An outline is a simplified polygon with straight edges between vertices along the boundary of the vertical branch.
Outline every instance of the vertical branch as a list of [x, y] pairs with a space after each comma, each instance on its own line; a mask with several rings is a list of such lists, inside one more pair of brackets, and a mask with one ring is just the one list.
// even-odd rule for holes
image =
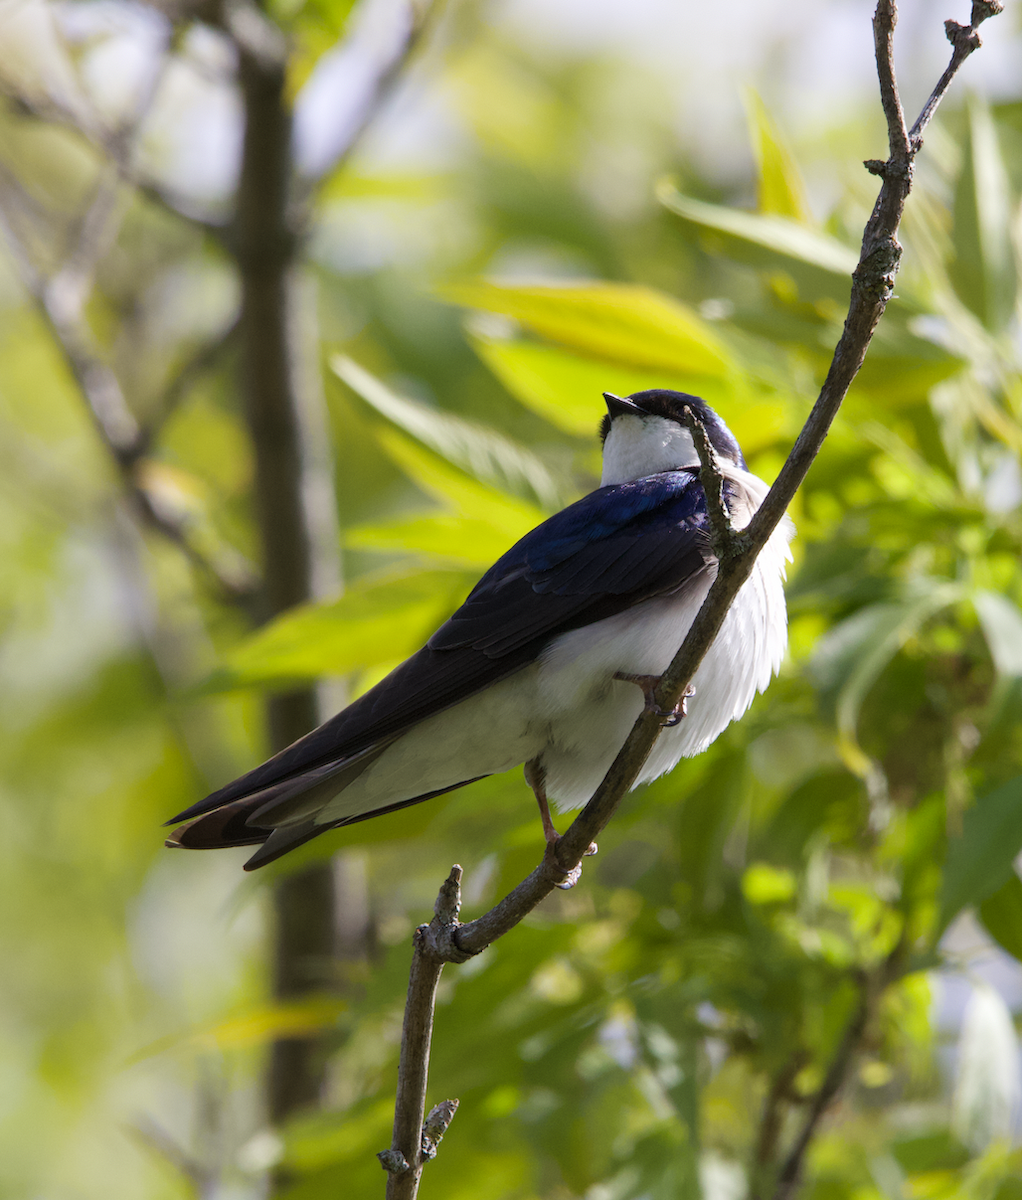
[[772, 1200], [791, 1200], [799, 1188], [806, 1154], [820, 1123], [846, 1082], [881, 990], [874, 979], [864, 978], [860, 981], [860, 996], [821, 1086], [810, 1102], [808, 1112], [799, 1131], [782, 1164]]
[[[246, 118], [236, 212], [236, 253], [242, 288], [240, 324], [242, 393], [255, 456], [255, 503], [264, 556], [263, 618], [268, 619], [314, 596], [313, 540], [304, 498], [306, 482], [294, 339], [295, 267], [297, 240], [290, 221], [291, 118], [284, 95], [286, 50], [281, 34], [255, 8], [241, 7], [229, 11], [228, 25], [238, 45], [240, 83]], [[292, 999], [327, 985], [332, 975], [334, 892], [331, 870], [326, 863], [280, 881], [275, 896], [276, 942], [273, 966], [273, 991], [280, 1000]], [[318, 1101], [324, 1077], [323, 1055], [315, 1039], [281, 1039], [273, 1046], [268, 1083], [268, 1106], [271, 1119], [278, 1124], [298, 1109]], [[314, 688], [269, 698], [267, 716], [273, 750], [280, 750], [317, 725], [319, 716]]]
[[423, 1166], [431, 1158], [458, 1105], [457, 1100], [441, 1102], [425, 1119], [425, 1104], [436, 992], [445, 961], [465, 961], [470, 955], [456, 951], [453, 940], [461, 902], [460, 884], [463, 869], [455, 864], [441, 888], [436, 901], [433, 920], [415, 931], [413, 956], [403, 1026], [392, 1146], [377, 1156], [388, 1173], [386, 1200], [415, 1200]]

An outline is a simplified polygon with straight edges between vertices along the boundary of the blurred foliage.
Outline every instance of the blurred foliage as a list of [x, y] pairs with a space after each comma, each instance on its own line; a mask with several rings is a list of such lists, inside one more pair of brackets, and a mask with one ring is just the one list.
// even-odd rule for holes
[[[359, 155], [322, 186], [309, 256], [345, 543], [345, 594], [286, 615], [254, 636], [159, 537], [140, 538], [50, 335], [4, 262], [0, 340], [0, 572], [3, 622], [0, 771], [4, 989], [0, 998], [0, 1194], [81, 1197], [255, 1195], [274, 1162], [293, 1170], [290, 1200], [382, 1194], [376, 1151], [387, 1145], [410, 939], [455, 858], [466, 867], [466, 914], [478, 914], [533, 868], [541, 847], [533, 802], [517, 773], [320, 839], [252, 880], [236, 855], [163, 855], [158, 823], [263, 754], [257, 690], [331, 675], [358, 693], [416, 648], [503, 548], [597, 479], [600, 393], [667, 385], [703, 393], [735, 430], [755, 472], [772, 479], [814, 399], [838, 331], [873, 183], [848, 168], [876, 147], [870, 126], [835, 138], [821, 167], [842, 183], [825, 221], [816, 221], [795, 159], [758, 96], [747, 99], [759, 208], [743, 208], [681, 158], [666, 130], [637, 110], [606, 131], [595, 62], [543, 66], [466, 9], [438, 67], [467, 143], [454, 167], [402, 173]], [[904, 227], [905, 268], [866, 365], [796, 504], [790, 659], [768, 693], [705, 754], [627, 800], [575, 891], [552, 898], [522, 927], [442, 980], [430, 1097], [459, 1096], [462, 1107], [422, 1185], [423, 1200], [624, 1200], [763, 1195], [836, 1060], [848, 1069], [842, 1096], [811, 1138], [803, 1195], [818, 1200], [1022, 1196], [1017, 1045], [1002, 995], [975, 987], [955, 1056], [933, 995], [969, 966], [959, 949], [972, 912], [1006, 956], [1022, 960], [1022, 600], [1022, 411], [1018, 287], [1022, 106], [969, 100], [929, 137]], [[140, 416], [155, 411], [175, 367], [228, 324], [235, 296], [215, 240], [133, 192], [89, 303], [93, 329]], [[145, 485], [214, 551], [253, 557], [249, 449], [235, 398], [230, 347], [180, 395], [152, 448]], [[267, 1004], [260, 946], [267, 880], [343, 847], [346, 875], [367, 881], [371, 952], [340, 963], [344, 995], [277, 1009]], [[0, 158], [52, 224], [57, 254], [98, 166], [88, 146], [11, 104], [0, 112]], [[271, 1036], [332, 1030], [330, 1106], [275, 1135], [264, 1129], [257, 1096], [260, 1053]], [[349, 3], [277, 0], [271, 10], [294, 39], [293, 94], [344, 28]], [[580, 147], [594, 142], [613, 165], [625, 128], [651, 150], [633, 201], [614, 204], [581, 171]], [[854, 1053], [841, 1057], [862, 1012]]]

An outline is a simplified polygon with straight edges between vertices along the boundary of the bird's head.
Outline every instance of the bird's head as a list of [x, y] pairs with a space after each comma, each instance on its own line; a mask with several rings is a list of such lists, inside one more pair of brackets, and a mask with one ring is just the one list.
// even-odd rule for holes
[[603, 445], [602, 486], [622, 483], [661, 472], [700, 465], [689, 430], [684, 423], [683, 411], [687, 406], [702, 423], [712, 444], [723, 464], [747, 470], [740, 447], [725, 423], [700, 397], [661, 388], [633, 393], [625, 399], [609, 393], [603, 394], [609, 411], [603, 419], [600, 432]]

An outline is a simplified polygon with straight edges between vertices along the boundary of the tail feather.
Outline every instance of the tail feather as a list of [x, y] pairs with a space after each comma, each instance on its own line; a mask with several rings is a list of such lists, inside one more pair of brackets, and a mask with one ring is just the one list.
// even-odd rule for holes
[[305, 842], [328, 830], [357, 823], [432, 799], [485, 777], [479, 776], [332, 822], [319, 823], [302, 818], [319, 811], [330, 797], [338, 792], [336, 771], [330, 775], [321, 770], [310, 772], [302, 779], [264, 789], [193, 818], [170, 834], [165, 843], [170, 848], [213, 849], [250, 845], [262, 845], [245, 864], [245, 870], [254, 870], [271, 862]]
[[263, 843], [269, 837], [271, 830], [248, 825], [248, 819], [253, 810], [252, 800], [243, 799], [228, 804], [213, 812], [196, 818], [170, 833], [164, 845], [173, 848], [200, 849], [214, 849]]

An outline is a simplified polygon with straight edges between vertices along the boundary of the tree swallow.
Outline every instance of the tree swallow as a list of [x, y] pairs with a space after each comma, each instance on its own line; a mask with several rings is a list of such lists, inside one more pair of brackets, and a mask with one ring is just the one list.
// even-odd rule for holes
[[[686, 405], [702, 423], [716, 452], [732, 525], [744, 528], [766, 495], [767, 485], [749, 472], [738, 443], [718, 414], [696, 396], [658, 389], [621, 397], [605, 394], [608, 412], [602, 423], [603, 468], [600, 488], [543, 522], [500, 558], [426, 645], [371, 689], [307, 736], [175, 817], [168, 846], [207, 848], [260, 844], [245, 869], [260, 867], [325, 831], [415, 804], [523, 763], [540, 806], [547, 841], [557, 840], [547, 805], [548, 794], [562, 811], [582, 806], [597, 787], [677, 651], [715, 576], [717, 564], [710, 545], [707, 502], [699, 477], [699, 460], [683, 417]], [[779, 668], [788, 641], [783, 581], [793, 527], [787, 520], [773, 533], [694, 678], [687, 700], [663, 717], [665, 727], [636, 781], [647, 782], [672, 769], [682, 757], [698, 754], [745, 711]]]

